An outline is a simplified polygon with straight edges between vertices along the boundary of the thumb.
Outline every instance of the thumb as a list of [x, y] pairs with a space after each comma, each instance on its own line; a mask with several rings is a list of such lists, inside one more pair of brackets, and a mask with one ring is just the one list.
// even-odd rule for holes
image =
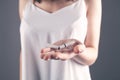
[[81, 45], [76, 45], [73, 50], [76, 54], [82, 53], [84, 51], [85, 47], [82, 43], [82, 45], [80, 44]]

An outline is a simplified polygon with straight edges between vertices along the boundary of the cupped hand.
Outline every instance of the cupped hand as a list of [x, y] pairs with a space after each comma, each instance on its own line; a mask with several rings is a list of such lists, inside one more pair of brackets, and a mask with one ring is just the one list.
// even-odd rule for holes
[[79, 44], [81, 45], [76, 45], [73, 50], [74, 51], [66, 51], [68, 52], [64, 51], [58, 51], [60, 50], [55, 51], [50, 48], [45, 48], [41, 49], [41, 57], [40, 55], [41, 59], [48, 60], [52, 59], [57, 60], [67, 60], [74, 57], [75, 56], [82, 53], [85, 49], [85, 45], [83, 44]]

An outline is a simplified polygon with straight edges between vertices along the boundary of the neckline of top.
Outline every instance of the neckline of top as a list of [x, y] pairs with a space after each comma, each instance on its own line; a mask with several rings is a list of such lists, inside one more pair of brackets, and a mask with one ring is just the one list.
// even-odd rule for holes
[[73, 6], [79, 2], [79, 0], [77, 0], [77, 1], [71, 4], [61, 8], [53, 12], [49, 12], [41, 8], [40, 8], [37, 6], [32, 2], [33, 7], [35, 7], [38, 11], [43, 12], [49, 15], [57, 14], [58, 13], [65, 10], [65, 9], [69, 9], [68, 8]]

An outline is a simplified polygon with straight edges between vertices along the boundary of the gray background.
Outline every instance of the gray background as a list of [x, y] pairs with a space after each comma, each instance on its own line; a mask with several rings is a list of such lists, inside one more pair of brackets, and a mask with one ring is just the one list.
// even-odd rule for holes
[[[120, 54], [120, 36], [117, 34], [120, 34], [120, 15], [119, 17], [120, 11], [120, 0], [103, 0], [103, 13], [102, 24], [101, 33], [100, 44], [99, 55], [98, 59], [95, 64], [90, 67], [93, 80], [120, 80], [120, 59], [119, 60]], [[20, 22], [18, 14], [18, 0], [1, 0], [0, 3], [0, 80], [19, 80], [19, 59], [20, 45], [20, 41], [19, 28]]]

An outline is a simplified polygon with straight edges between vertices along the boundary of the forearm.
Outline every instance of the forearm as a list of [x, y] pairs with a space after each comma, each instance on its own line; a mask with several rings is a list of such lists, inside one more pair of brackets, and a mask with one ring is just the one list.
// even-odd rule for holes
[[[98, 53], [98, 48], [97, 48], [90, 46], [86, 46], [85, 48], [84, 44], [78, 44], [80, 45], [76, 45], [75, 48], [74, 46], [73, 53], [77, 55], [75, 56], [73, 56], [72, 59], [78, 63], [85, 65], [91, 65], [96, 61]], [[71, 40], [70, 39], [64, 40], [66, 39], [62, 40], [61, 40], [54, 43], [54, 44], [59, 45], [67, 42]], [[77, 52], [74, 50], [75, 49], [77, 49]], [[79, 55], [78, 52], [78, 51], [80, 51]], [[82, 53], [81, 51], [82, 49]]]
[[80, 54], [75, 57], [74, 56], [75, 61], [77, 61], [79, 63], [86, 65], [92, 65], [96, 60], [98, 56], [98, 51], [99, 41], [100, 35], [101, 21], [102, 11], [102, 7], [101, 0], [85, 0], [86, 2], [86, 6], [88, 7], [87, 10], [87, 19], [88, 23], [87, 28], [87, 33], [84, 44], [86, 45], [86, 48], [84, 52]]
[[73, 60], [74, 60], [78, 63], [85, 65], [91, 65], [96, 61], [98, 54], [98, 50], [92, 47], [86, 47], [85, 51], [81, 53], [74, 57], [73, 56]]

